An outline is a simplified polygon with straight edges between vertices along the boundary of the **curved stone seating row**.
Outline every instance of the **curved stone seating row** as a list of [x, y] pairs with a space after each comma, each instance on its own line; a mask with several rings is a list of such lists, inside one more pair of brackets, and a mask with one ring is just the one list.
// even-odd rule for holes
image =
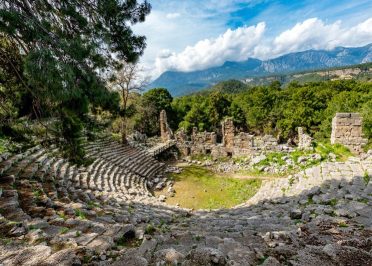
[[[66, 259], [66, 254], [57, 252], [62, 247], [74, 247], [70, 251], [82, 261], [86, 255], [97, 254], [113, 249], [126, 232], [130, 231], [143, 232], [143, 228], [151, 221], [170, 221], [181, 212], [179, 210], [165, 207], [153, 197], [149, 193], [146, 186], [146, 179], [122, 167], [111, 164], [106, 160], [97, 159], [88, 167], [78, 167], [69, 163], [64, 159], [54, 157], [43, 148], [38, 146], [18, 155], [1, 155], [0, 194], [0, 232], [3, 237], [23, 237], [23, 242], [12, 250], [0, 253], [0, 264], [9, 265], [19, 264], [42, 265], [49, 259], [50, 263], [44, 265], [59, 265], [60, 259]], [[39, 247], [41, 242], [46, 243], [41, 246], [47, 250], [35, 252], [34, 261], [18, 261], [18, 253], [26, 254], [30, 248], [30, 244]], [[5, 247], [0, 243], [0, 249], [6, 251]], [[29, 246], [23, 246], [27, 242]], [[64, 265], [74, 264], [70, 262]]]
[[[351, 159], [344, 163], [324, 163], [287, 178], [271, 180], [264, 184], [257, 194], [247, 203], [233, 209], [224, 209], [213, 211], [199, 211], [190, 213], [157, 203], [155, 198], [146, 196], [146, 179], [118, 164], [111, 164], [109, 160], [99, 157], [88, 167], [77, 167], [62, 159], [51, 156], [39, 147], [18, 156], [9, 156], [1, 162], [2, 168], [0, 178], [0, 233], [20, 238], [29, 245], [12, 245], [0, 243], [0, 265], [73, 265], [76, 257], [81, 261], [94, 257], [92, 265], [106, 265], [113, 262], [112, 254], [116, 254], [117, 265], [140, 262], [135, 265], [299, 265], [347, 265], [351, 262], [356, 265], [368, 265], [370, 260], [371, 198], [372, 187], [368, 177], [372, 170], [372, 160]], [[125, 248], [120, 253], [115, 245], [128, 232], [142, 234], [147, 223], [152, 223], [156, 229], [153, 236], [145, 236], [140, 247]]]
[[97, 158], [97, 157], [108, 160], [111, 163], [116, 165], [127, 169], [141, 176], [145, 177], [149, 180], [153, 178], [164, 170], [164, 164], [159, 162], [153, 158], [145, 151], [132, 147], [128, 145], [123, 145], [115, 141], [109, 140], [102, 140], [97, 142], [86, 144], [86, 152], [88, 157]]
[[48, 202], [59, 199], [64, 201], [79, 200], [88, 202], [92, 199], [83, 192], [91, 193], [95, 197], [103, 194], [123, 200], [142, 200], [152, 196], [147, 189], [146, 179], [127, 170], [99, 159], [95, 160], [93, 164], [87, 168], [71, 165], [65, 160], [48, 156], [44, 149], [33, 148], [20, 155], [10, 157], [2, 161], [1, 176], [1, 186], [4, 197], [0, 198], [5, 213], [9, 201], [10, 207], [17, 207], [15, 202], [18, 198], [18, 194], [16, 190], [10, 190], [16, 185], [21, 185], [22, 189], [19, 199], [24, 202], [23, 206], [27, 209], [32, 209], [32, 213], [38, 213], [33, 209], [35, 206], [33, 200], [29, 201], [30, 195], [37, 194], [43, 194]]
[[364, 160], [357, 158], [351, 158], [345, 162], [325, 162], [320, 165], [309, 168], [287, 178], [283, 178], [268, 182], [262, 186], [258, 193], [249, 200], [248, 204], [254, 204], [267, 199], [274, 200], [277, 198], [287, 197], [299, 195], [305, 191], [309, 194], [313, 194], [314, 190], [322, 189], [320, 186], [326, 182], [330, 182], [329, 186], [335, 190], [334, 193], [341, 192], [341, 188], [345, 186], [348, 182], [352, 182], [353, 193], [350, 192], [350, 197], [358, 197], [358, 193], [367, 189], [368, 194], [372, 193], [372, 183], [368, 183], [367, 188], [365, 182], [365, 176], [372, 176], [372, 159]]

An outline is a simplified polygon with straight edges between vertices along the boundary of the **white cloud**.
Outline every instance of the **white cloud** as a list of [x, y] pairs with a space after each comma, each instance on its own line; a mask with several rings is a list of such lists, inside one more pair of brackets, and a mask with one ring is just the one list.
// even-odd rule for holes
[[331, 49], [337, 46], [354, 46], [363, 45], [372, 42], [372, 18], [369, 19], [351, 28], [341, 28], [341, 20], [331, 24], [326, 24], [321, 20], [317, 18], [312, 18], [297, 24], [292, 28], [283, 32], [275, 38], [272, 44], [273, 50], [273, 55], [310, 49]]
[[188, 46], [183, 50], [179, 52], [171, 52], [169, 49], [161, 51], [156, 58], [155, 62], [152, 67], [152, 75], [156, 77], [167, 70], [188, 71], [200, 70], [210, 67], [222, 65], [226, 61], [240, 61], [245, 60], [249, 57], [253, 57], [263, 59], [273, 58], [287, 53], [307, 50], [310, 49], [331, 49], [337, 46], [361, 46], [372, 42], [372, 17], [355, 26], [343, 29], [341, 21], [328, 24], [317, 18], [310, 18], [271, 38], [264, 37], [266, 26], [264, 22], [259, 23], [254, 26], [246, 26], [238, 28], [234, 30], [229, 29], [224, 33], [216, 38], [208, 38], [197, 42], [192, 46]]
[[199, 40], [216, 36], [225, 31], [225, 25], [223, 20], [206, 20], [202, 17], [186, 15], [182, 12], [178, 12], [182, 15], [176, 19], [167, 19], [166, 16], [169, 12], [158, 11], [154, 10], [149, 15], [144, 23], [134, 25], [133, 29], [136, 34], [145, 35], [147, 46], [141, 59], [142, 63], [146, 65], [146, 68], [150, 67], [154, 68], [155, 59], [158, 57], [164, 57], [164, 51], [168, 51], [168, 56], [172, 52], [178, 53], [182, 52], [187, 44], [197, 43]]
[[182, 15], [179, 13], [168, 13], [167, 15], [166, 13], [166, 18], [169, 19], [174, 19], [179, 17]]
[[254, 56], [254, 47], [258, 45], [262, 39], [265, 29], [265, 23], [260, 23], [255, 26], [245, 27], [241, 27], [234, 30], [228, 29], [225, 33], [214, 39], [205, 39], [196, 43], [194, 46], [187, 46], [182, 52], [169, 54], [169, 50], [166, 58], [164, 55], [156, 59], [155, 65], [157, 72], [161, 73], [166, 70], [173, 69], [183, 71], [189, 71], [198, 70], [222, 64], [227, 60], [236, 61], [245, 60], [250, 56]]

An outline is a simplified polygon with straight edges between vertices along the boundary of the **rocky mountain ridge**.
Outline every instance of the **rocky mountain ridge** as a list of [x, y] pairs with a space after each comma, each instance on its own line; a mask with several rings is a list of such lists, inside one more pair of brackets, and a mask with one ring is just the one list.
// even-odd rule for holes
[[149, 85], [148, 88], [163, 87], [167, 88], [173, 96], [178, 96], [209, 87], [221, 81], [232, 79], [244, 79], [256, 77], [261, 77], [269, 75], [280, 75], [288, 73], [352, 65], [371, 62], [372, 60], [372, 43], [366, 46], [353, 48], [339, 47], [329, 50], [310, 50], [287, 54], [273, 59], [262, 61], [262, 60], [250, 58], [244, 61], [238, 62], [227, 61], [221, 66], [190, 72], [167, 71]]

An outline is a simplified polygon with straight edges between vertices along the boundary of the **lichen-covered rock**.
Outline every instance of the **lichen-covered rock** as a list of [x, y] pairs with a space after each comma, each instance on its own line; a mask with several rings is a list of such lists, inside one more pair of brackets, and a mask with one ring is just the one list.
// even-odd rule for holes
[[160, 250], [154, 253], [155, 262], [158, 263], [164, 263], [167, 265], [177, 265], [182, 262], [185, 256], [184, 255], [173, 248], [168, 248], [170, 249], [166, 249]]
[[198, 248], [191, 250], [189, 254], [187, 255], [187, 259], [184, 264], [186, 266], [192, 266], [190, 265], [199, 266], [203, 266], [222, 265], [226, 265], [226, 258], [220, 250], [207, 247], [203, 248]]

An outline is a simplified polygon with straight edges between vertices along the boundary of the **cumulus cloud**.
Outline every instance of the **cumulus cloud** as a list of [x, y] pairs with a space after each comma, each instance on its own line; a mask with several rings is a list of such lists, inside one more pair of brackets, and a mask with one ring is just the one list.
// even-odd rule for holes
[[254, 50], [255, 46], [259, 45], [265, 31], [265, 23], [259, 23], [255, 26], [245, 27], [241, 27], [234, 30], [229, 29], [223, 34], [213, 39], [205, 39], [198, 42], [193, 46], [186, 47], [182, 52], [169, 54], [169, 52], [165, 58], [164, 54], [156, 59], [155, 66], [160, 73], [166, 70], [173, 69], [175, 70], [188, 71], [198, 70], [222, 64], [228, 60], [234, 61], [245, 60], [250, 56], [254, 56]]
[[341, 28], [341, 20], [331, 24], [326, 24], [321, 20], [317, 18], [312, 18], [297, 24], [292, 28], [283, 32], [276, 37], [271, 45], [273, 48], [273, 55], [310, 49], [332, 49], [338, 46], [354, 46], [366, 44], [372, 41], [372, 18], [369, 19], [351, 28]]
[[194, 46], [188, 46], [182, 51], [177, 53], [166, 50], [161, 51], [155, 61], [153, 68], [153, 75], [157, 76], [167, 70], [188, 71], [202, 70], [210, 67], [222, 65], [226, 61], [243, 61], [250, 57], [265, 59], [273, 58], [284, 54], [312, 49], [332, 49], [338, 46], [361, 46], [372, 42], [372, 17], [361, 23], [349, 28], [343, 28], [341, 21], [328, 24], [317, 18], [311, 18], [299, 23], [290, 28], [271, 38], [266, 38], [265, 33], [266, 26], [264, 22], [259, 23], [254, 26], [246, 26], [238, 28], [234, 30], [229, 29], [224, 33], [216, 38], [210, 38], [199, 41]]

